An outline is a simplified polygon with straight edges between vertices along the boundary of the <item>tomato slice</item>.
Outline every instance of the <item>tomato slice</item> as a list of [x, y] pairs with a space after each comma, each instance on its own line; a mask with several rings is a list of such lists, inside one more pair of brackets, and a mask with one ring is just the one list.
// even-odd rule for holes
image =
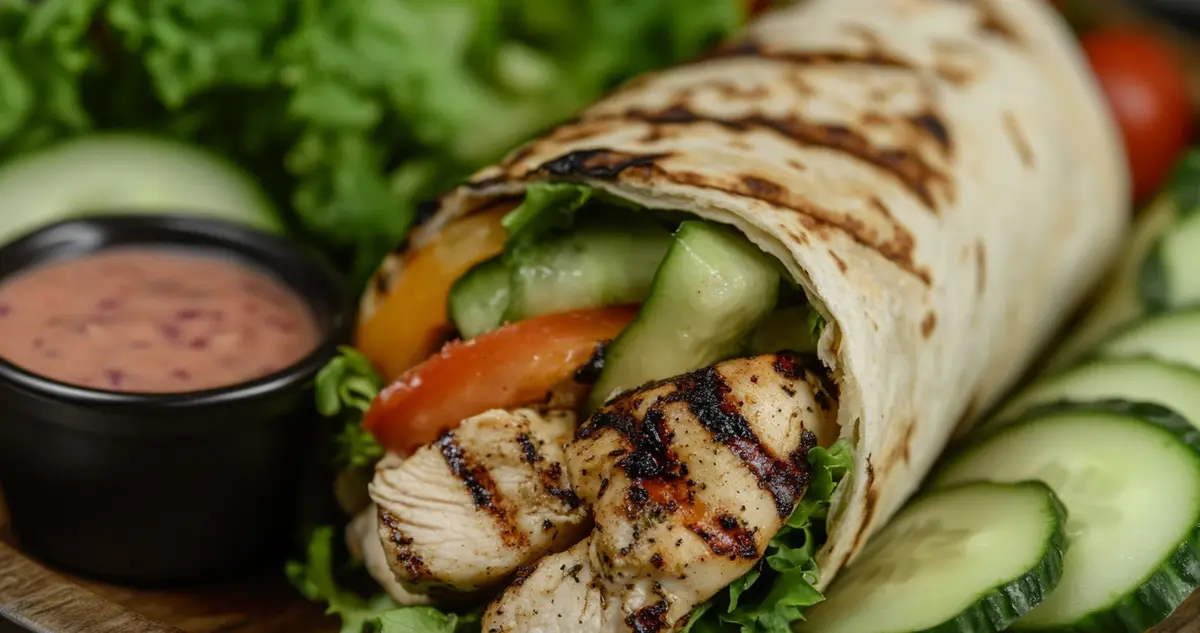
[[772, 7], [774, 0], [744, 0], [744, 4], [748, 18], [753, 19], [764, 13]]
[[1153, 33], [1126, 26], [1099, 29], [1082, 37], [1082, 46], [1121, 130], [1133, 179], [1135, 199], [1143, 202], [1162, 186], [1180, 155], [1188, 146], [1193, 128], [1193, 108], [1188, 90], [1186, 70], [1178, 52]]
[[622, 306], [552, 314], [510, 324], [467, 341], [457, 341], [446, 345], [439, 353], [406, 372], [381, 392], [364, 417], [363, 425], [386, 449], [406, 455], [437, 438], [440, 433], [457, 427], [462, 420], [491, 409], [506, 409], [542, 400], [549, 390], [565, 380], [592, 355], [598, 342], [614, 338], [632, 321], [637, 312], [637, 307]]
[[451, 329], [446, 308], [449, 291], [454, 282], [475, 265], [501, 252], [508, 235], [500, 221], [510, 208], [503, 207], [469, 216], [450, 223], [421, 248], [406, 254], [399, 276], [378, 308], [357, 330], [355, 345], [387, 379], [392, 379], [429, 357], [445, 339]]

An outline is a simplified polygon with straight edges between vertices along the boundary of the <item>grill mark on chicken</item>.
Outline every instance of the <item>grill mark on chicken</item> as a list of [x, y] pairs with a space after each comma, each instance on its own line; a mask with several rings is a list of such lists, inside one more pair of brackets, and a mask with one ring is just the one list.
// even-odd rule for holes
[[756, 530], [749, 529], [735, 516], [728, 514], [722, 514], [712, 519], [708, 519], [687, 526], [702, 539], [713, 553], [722, 556], [728, 556], [732, 560], [739, 558], [751, 560], [757, 559], [759, 555], [756, 538]]
[[830, 409], [840, 396], [839, 386], [830, 376], [816, 354], [789, 354], [779, 354], [772, 365], [777, 373], [790, 380], [805, 380], [813, 390], [815, 399], [822, 408]]
[[388, 540], [394, 547], [396, 560], [402, 564], [411, 578], [415, 580], [429, 578], [432, 574], [423, 559], [412, 550], [413, 541], [404, 534], [396, 517], [389, 512], [380, 508], [379, 513], [379, 520], [388, 530]]
[[504, 499], [498, 494], [496, 484], [487, 469], [481, 465], [475, 464], [468, 453], [457, 441], [452, 431], [446, 431], [435, 442], [451, 472], [466, 486], [476, 508], [484, 511], [491, 515], [496, 523], [503, 543], [511, 548], [522, 547], [528, 544], [528, 536], [514, 524], [511, 514], [505, 506]]
[[[651, 406], [640, 421], [633, 413], [633, 403], [629, 397], [620, 397], [577, 430], [575, 440], [588, 439], [605, 429], [612, 428], [626, 438], [632, 447], [618, 463], [632, 482], [627, 495], [627, 510], [633, 515], [651, 501], [660, 509], [673, 513], [682, 506], [694, 504], [694, 495], [679, 480], [687, 477], [686, 464], [679, 463], [670, 445], [673, 435], [666, 426], [662, 406], [674, 402], [684, 403], [704, 428], [738, 457], [756, 478], [760, 488], [772, 495], [780, 518], [787, 518], [807, 489], [811, 476], [807, 460], [807, 450], [816, 445], [816, 435], [807, 430], [802, 437], [801, 447], [786, 459], [777, 458], [764, 447], [740, 412], [740, 404], [729, 401], [730, 387], [716, 369], [712, 366], [659, 383], [673, 383], [677, 389]], [[812, 371], [804, 359], [791, 354], [776, 355], [774, 365], [783, 377], [794, 380], [802, 376], [810, 382], [815, 381], [814, 394], [823, 408], [832, 403], [838, 387], [821, 371]], [[639, 389], [654, 388], [652, 384]]]
[[669, 626], [665, 619], [669, 606], [666, 600], [660, 600], [638, 610], [626, 618], [626, 624], [636, 633], [658, 633], [668, 630]]
[[527, 433], [521, 433], [516, 436], [516, 441], [521, 448], [523, 457], [528, 464], [533, 465], [545, 459], [539, 452], [538, 448], [533, 442]]
[[[701, 425], [709, 431], [717, 442], [723, 444], [737, 456], [756, 478], [760, 488], [772, 495], [780, 518], [790, 517], [795, 505], [807, 489], [811, 476], [805, 455], [792, 455], [786, 460], [774, 456], [763, 445], [740, 412], [740, 404], [730, 400], [731, 387], [715, 368], [710, 366], [676, 379], [676, 391], [664, 397], [660, 402], [684, 402]], [[808, 433], [815, 443], [815, 435]]]
[[510, 584], [513, 586], [519, 586], [522, 584], [536, 571], [537, 565], [521, 565], [517, 567], [514, 577]]
[[562, 465], [557, 462], [551, 463], [544, 468], [539, 468], [539, 464], [545, 461], [545, 457], [540, 453], [539, 446], [529, 434], [522, 432], [517, 435], [515, 439], [520, 447], [524, 461], [531, 466], [538, 476], [543, 489], [570, 509], [577, 509], [582, 502], [570, 487], [564, 476]]
[[546, 492], [557, 499], [570, 509], [575, 509], [581, 506], [582, 502], [572, 489], [564, 476], [562, 467], [560, 463], [556, 462], [549, 465], [546, 469], [539, 471], [542, 485]]

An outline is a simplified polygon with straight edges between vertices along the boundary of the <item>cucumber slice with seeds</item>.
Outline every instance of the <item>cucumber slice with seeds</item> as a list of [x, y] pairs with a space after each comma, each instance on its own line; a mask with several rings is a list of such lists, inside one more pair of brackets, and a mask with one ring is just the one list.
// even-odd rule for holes
[[1013, 630], [1093, 631], [1099, 633], [1138, 633], [1161, 622], [1200, 585], [1200, 452], [1194, 446], [1196, 432], [1187, 421], [1165, 408], [1150, 404], [1110, 401], [1096, 403], [1042, 407], [1023, 419], [989, 432], [958, 454], [932, 478], [934, 488], [976, 481], [1009, 482], [1040, 479], [1054, 489], [1068, 509], [1066, 532], [1069, 540], [1061, 583], [1045, 601], [1014, 625]]
[[800, 633], [990, 633], [1004, 630], [1049, 595], [1061, 577], [1065, 538], [1066, 511], [1053, 492], [1041, 481], [1014, 484], [974, 483], [925, 494], [914, 499], [870, 542], [856, 561], [836, 579], [824, 601], [805, 613], [806, 621], [795, 628]]
[[1194, 424], [1200, 423], [1200, 370], [1151, 358], [1111, 358], [1092, 361], [1039, 380], [1015, 396], [995, 417], [984, 424], [984, 429], [1014, 420], [1033, 407], [1059, 401], [1086, 401], [1116, 399], [1150, 402], [1170, 408]]

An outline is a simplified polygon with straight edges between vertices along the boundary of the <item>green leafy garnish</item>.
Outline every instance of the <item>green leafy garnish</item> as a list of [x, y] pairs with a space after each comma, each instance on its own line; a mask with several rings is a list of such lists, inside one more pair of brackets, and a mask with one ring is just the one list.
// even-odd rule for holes
[[434, 196], [525, 140], [576, 113], [619, 82], [641, 72], [692, 58], [731, 32], [745, 16], [739, 0], [565, 0], [153, 0], [5, 0], [0, 7], [0, 154], [7, 158], [75, 134], [118, 129], [158, 133], [217, 150], [258, 175], [301, 233], [341, 256], [361, 280], [403, 236], [414, 217], [418, 201]]
[[338, 586], [334, 571], [334, 528], [324, 525], [313, 532], [308, 544], [306, 561], [288, 561], [285, 572], [292, 585], [309, 600], [327, 603], [326, 613], [339, 616], [342, 621], [340, 633], [472, 633], [479, 631], [479, 614], [475, 612], [464, 614], [445, 613], [431, 606], [402, 607], [383, 594], [370, 598], [366, 598]]
[[808, 330], [814, 342], [819, 340], [826, 324], [825, 318], [814, 309], [810, 307], [807, 319], [807, 324]]
[[335, 431], [334, 440], [336, 448], [335, 464], [340, 467], [363, 467], [373, 465], [385, 452], [375, 439], [360, 426], [362, 418], [383, 385], [383, 379], [374, 369], [369, 360], [355, 349], [343, 346], [339, 350], [339, 355], [330, 360], [318, 373], [315, 380], [316, 409], [323, 416], [340, 420], [341, 426]]
[[412, 607], [405, 609], [397, 609], [383, 613], [380, 617], [380, 633], [455, 633], [479, 630], [480, 615], [476, 613], [462, 615], [444, 613], [433, 607]]
[[810, 487], [785, 524], [767, 546], [763, 564], [730, 584], [725, 593], [702, 605], [693, 612], [691, 622], [682, 630], [694, 633], [715, 633], [729, 631], [744, 633], [791, 633], [791, 624], [802, 619], [802, 611], [824, 599], [814, 586], [819, 581], [819, 571], [814, 557], [825, 538], [825, 522], [833, 493], [838, 483], [852, 466], [849, 442], [841, 440], [828, 449], [814, 448], [807, 454], [813, 472]]
[[1165, 188], [1166, 193], [1174, 202], [1179, 215], [1186, 216], [1200, 210], [1200, 149], [1193, 148], [1184, 153], [1175, 166]]
[[573, 223], [576, 212], [583, 208], [596, 192], [592, 187], [554, 182], [554, 184], [537, 184], [529, 187], [521, 204], [503, 217], [502, 224], [509, 235], [505, 245], [504, 260], [507, 265], [517, 253], [535, 244], [549, 232], [569, 228]]

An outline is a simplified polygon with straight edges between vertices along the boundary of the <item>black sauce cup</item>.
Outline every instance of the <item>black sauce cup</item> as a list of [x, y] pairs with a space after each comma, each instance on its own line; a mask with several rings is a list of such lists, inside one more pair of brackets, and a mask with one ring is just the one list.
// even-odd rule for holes
[[41, 377], [0, 359], [0, 477], [14, 532], [25, 551], [53, 565], [86, 576], [139, 585], [175, 584], [219, 578], [256, 565], [278, 562], [292, 543], [307, 474], [311, 472], [319, 422], [313, 406], [313, 377], [349, 336], [351, 302], [339, 278], [330, 268], [282, 239], [221, 221], [169, 215], [95, 217], [64, 222], [36, 231], [0, 249], [0, 281], [29, 267], [116, 247], [166, 247], [224, 257], [273, 276], [305, 300], [323, 333], [318, 346], [298, 363], [260, 379], [217, 389], [179, 394], [133, 394], [92, 390]]

